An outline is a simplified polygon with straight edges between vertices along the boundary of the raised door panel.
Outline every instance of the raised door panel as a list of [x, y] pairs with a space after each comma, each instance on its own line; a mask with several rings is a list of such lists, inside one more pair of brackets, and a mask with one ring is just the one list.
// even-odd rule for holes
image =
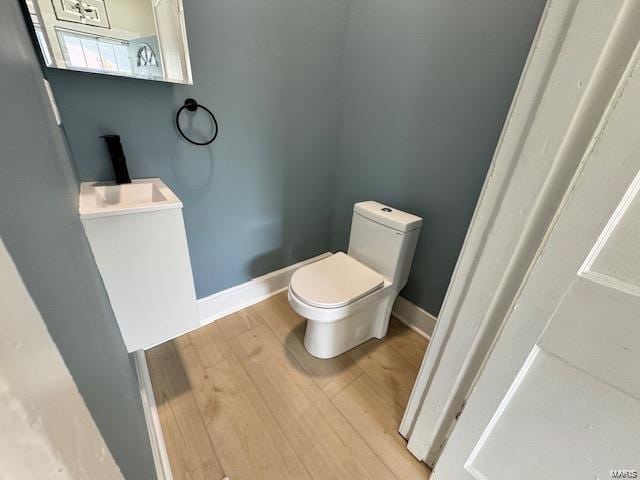
[[640, 281], [640, 240], [639, 236], [640, 212], [638, 196], [640, 180], [639, 174], [626, 192], [557, 306], [548, 320], [538, 340], [465, 464], [465, 470], [475, 478], [485, 480], [559, 478], [607, 478], [615, 471], [637, 471], [640, 467], [640, 314], [640, 296], [636, 295]]
[[611, 469], [636, 468], [640, 457], [640, 401], [596, 379], [590, 374], [544, 350], [535, 348], [464, 467], [477, 480], [520, 480], [610, 478]]

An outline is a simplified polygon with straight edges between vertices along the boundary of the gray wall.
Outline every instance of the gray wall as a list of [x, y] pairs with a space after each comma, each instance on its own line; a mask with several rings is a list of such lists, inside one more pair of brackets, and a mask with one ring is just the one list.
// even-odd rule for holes
[[357, 201], [374, 199], [422, 216], [425, 220], [410, 279], [402, 295], [433, 314], [438, 314], [451, 275], [544, 5], [544, 0], [485, 0], [473, 2], [465, 0], [352, 0], [348, 42], [345, 55], [342, 96], [343, 103], [332, 232], [332, 249], [343, 249], [347, 247], [352, 205]]
[[[0, 98], [3, 102], [0, 123], [0, 233], [18, 269], [108, 446], [127, 479], [155, 479], [151, 453], [136, 378], [77, 214], [77, 180], [60, 129], [55, 125], [50, 107], [45, 100], [41, 73], [17, 3], [0, 1]], [[3, 321], [20, 321], [13, 317]]]
[[[121, 134], [132, 177], [160, 176], [183, 200], [185, 221], [198, 298], [329, 250], [333, 178], [337, 156], [338, 95], [340, 68], [348, 15], [348, 0], [214, 0], [184, 0], [194, 80], [194, 86], [181, 86], [75, 72], [48, 70], [82, 181], [113, 178], [110, 163], [99, 135], [114, 132]], [[173, 125], [174, 111], [189, 96], [216, 112], [221, 128], [219, 139], [209, 148], [195, 147], [180, 139]]]
[[[112, 179], [111, 167], [98, 135], [114, 132], [121, 133], [133, 177], [161, 176], [184, 201], [184, 213], [198, 297], [202, 297], [324, 251], [346, 249], [352, 205], [358, 200], [375, 199], [423, 216], [425, 223], [409, 284], [403, 295], [432, 313], [437, 314], [544, 4], [544, 0], [484, 0], [477, 2], [458, 0], [272, 0], [267, 3], [256, 0], [184, 1], [195, 86], [190, 87], [48, 69], [82, 180]], [[179, 139], [172, 124], [175, 109], [190, 95], [214, 110], [220, 119], [221, 137], [209, 148], [194, 147]]]

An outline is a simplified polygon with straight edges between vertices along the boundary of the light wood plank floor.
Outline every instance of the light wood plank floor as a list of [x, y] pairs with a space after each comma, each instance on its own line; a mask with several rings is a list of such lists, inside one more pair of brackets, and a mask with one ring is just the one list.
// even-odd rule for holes
[[309, 355], [303, 346], [304, 320], [291, 310], [285, 294], [280, 294], [146, 352], [162, 427], [175, 480], [221, 480], [226, 474], [231, 480], [288, 479], [380, 479], [428, 479], [430, 470], [411, 455], [397, 430], [426, 346], [426, 340], [393, 318], [384, 341], [374, 339], [336, 358], [322, 361]]

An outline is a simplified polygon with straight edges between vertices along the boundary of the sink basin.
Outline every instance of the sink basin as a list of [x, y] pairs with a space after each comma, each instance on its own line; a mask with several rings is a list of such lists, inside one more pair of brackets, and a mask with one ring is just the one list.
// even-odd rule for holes
[[130, 183], [132, 184], [94, 186], [94, 190], [97, 204], [102, 207], [113, 205], [126, 206], [131, 206], [144, 205], [155, 202], [166, 201], [156, 184], [150, 183]]
[[172, 191], [158, 177], [148, 179], [135, 179], [129, 184], [122, 184], [118, 185], [113, 182], [83, 182], [80, 189], [79, 212], [81, 218], [91, 218], [105, 216], [138, 213], [144, 211], [162, 210], [169, 208], [181, 208], [182, 204]]

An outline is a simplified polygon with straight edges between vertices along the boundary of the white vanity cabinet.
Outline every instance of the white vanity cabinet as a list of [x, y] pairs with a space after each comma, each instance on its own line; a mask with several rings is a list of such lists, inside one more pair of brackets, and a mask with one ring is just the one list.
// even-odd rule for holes
[[116, 185], [112, 182], [86, 182], [81, 184], [79, 207], [80, 216], [121, 332], [128, 351], [146, 349], [199, 327], [199, 320], [192, 274], [182, 212], [182, 203], [170, 189], [158, 178], [133, 180], [131, 184]]

